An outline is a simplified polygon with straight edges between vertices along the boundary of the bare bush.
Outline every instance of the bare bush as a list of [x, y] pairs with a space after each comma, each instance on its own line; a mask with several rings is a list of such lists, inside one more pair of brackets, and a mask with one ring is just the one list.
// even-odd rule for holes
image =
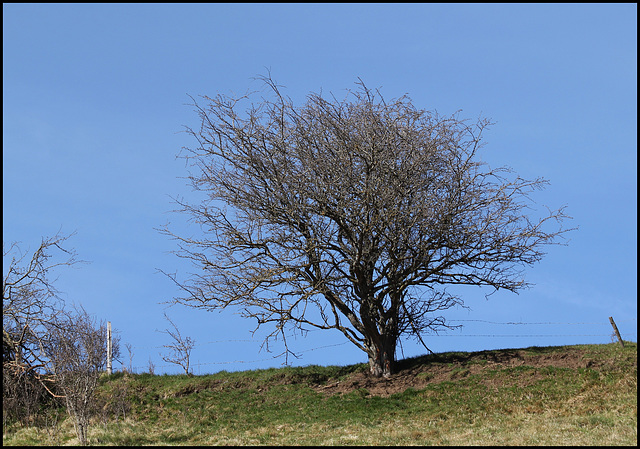
[[[43, 239], [37, 250], [31, 255], [22, 252], [16, 242], [7, 249], [3, 246], [3, 265], [5, 269], [3, 281], [3, 423], [10, 419], [20, 419], [25, 423], [31, 421], [34, 414], [47, 405], [54, 410], [63, 399], [68, 412], [73, 418], [78, 437], [82, 445], [86, 443], [86, 434], [93, 407], [93, 393], [100, 373], [106, 363], [106, 328], [104, 323], [96, 323], [81, 306], [69, 312], [60, 298], [52, 277], [58, 267], [68, 267], [80, 262], [73, 251], [62, 248], [68, 237], [59, 235]], [[53, 419], [46, 409], [44, 415], [46, 428], [56, 428], [57, 418]], [[113, 341], [113, 357], [118, 358], [120, 354], [118, 336]], [[56, 250], [64, 254], [62, 260], [52, 259]]]
[[90, 418], [95, 408], [94, 392], [97, 386], [99, 377], [106, 365], [107, 346], [106, 341], [107, 331], [105, 322], [96, 323], [82, 307], [77, 307], [75, 314], [68, 314], [58, 318], [57, 322], [46, 325], [50, 336], [44, 347], [57, 385], [64, 395], [68, 413], [74, 420], [74, 424], [80, 444], [86, 444]]
[[165, 318], [171, 325], [173, 329], [166, 329], [161, 332], [169, 335], [173, 340], [173, 342], [162, 346], [171, 350], [171, 353], [162, 357], [165, 362], [176, 364], [182, 367], [186, 374], [190, 374], [190, 357], [192, 349], [195, 345], [195, 341], [189, 337], [183, 337], [177, 327], [169, 317], [164, 313]]
[[55, 286], [56, 268], [72, 266], [79, 262], [74, 251], [62, 247], [73, 234], [66, 236], [58, 234], [50, 238], [43, 238], [38, 248], [31, 254], [22, 251], [18, 243], [13, 243], [7, 248], [3, 241], [3, 423], [8, 419], [20, 419], [27, 422], [48, 400], [48, 396], [52, 397], [61, 396], [54, 392], [54, 379], [47, 367], [48, 359], [41, 349], [48, 338], [47, 326], [53, 323], [63, 314], [64, 305]]
[[128, 366], [127, 371], [131, 373], [133, 373], [133, 354], [134, 356], [133, 346], [129, 343], [125, 343], [125, 347], [127, 350], [129, 362], [128, 361]]
[[155, 376], [155, 369], [156, 365], [155, 364], [152, 360], [150, 356], [148, 362], [148, 373], [153, 376], [154, 374]]

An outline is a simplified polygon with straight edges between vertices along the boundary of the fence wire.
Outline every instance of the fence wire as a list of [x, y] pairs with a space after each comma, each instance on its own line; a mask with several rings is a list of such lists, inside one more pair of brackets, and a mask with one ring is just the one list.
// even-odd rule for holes
[[[442, 332], [431, 335], [434, 337], [455, 337], [512, 338], [579, 337], [611, 337], [613, 333], [601, 334], [478, 334], [446, 333]], [[513, 321], [503, 322], [475, 319], [452, 319], [450, 323], [461, 322], [476, 322], [497, 325], [513, 325], [517, 326], [528, 325], [594, 325], [611, 326], [610, 322], [575, 322], [571, 323], [565, 322], [517, 322]], [[255, 360], [241, 360], [210, 362], [190, 364], [190, 367], [196, 367], [216, 365], [244, 364], [257, 363], [274, 360], [282, 357], [282, 353], [277, 355]], [[216, 340], [195, 344], [194, 347], [198, 347], [213, 344], [240, 343], [263, 343], [259, 340], [235, 339], [233, 340]], [[349, 340], [341, 343], [321, 346], [314, 348], [299, 351], [295, 351], [296, 355], [323, 349], [340, 346], [350, 343]], [[134, 349], [166, 349], [165, 345], [151, 347], [135, 346]], [[627, 318], [629, 319], [616, 320], [616, 323], [625, 323], [637, 321], [637, 318]], [[170, 367], [175, 368], [176, 364], [158, 365], [153, 364], [153, 368], [166, 368]], [[637, 336], [637, 332], [620, 332], [624, 337]], [[126, 368], [136, 370], [149, 368], [149, 366], [126, 367]], [[318, 332], [318, 330], [308, 330], [305, 332]], [[286, 338], [296, 337], [292, 335]]]

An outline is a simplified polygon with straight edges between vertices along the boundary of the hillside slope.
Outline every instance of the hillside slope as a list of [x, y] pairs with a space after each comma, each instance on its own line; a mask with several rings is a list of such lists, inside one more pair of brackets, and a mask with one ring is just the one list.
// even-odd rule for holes
[[[398, 372], [389, 379], [376, 379], [367, 375], [365, 364], [340, 367], [321, 367], [285, 368], [194, 376], [113, 375], [104, 379], [98, 393], [100, 407], [89, 435], [92, 445], [216, 445], [221, 444], [250, 445], [504, 445], [637, 445], [637, 344], [627, 342], [624, 349], [615, 344], [564, 346], [434, 354], [400, 361]], [[9, 428], [3, 435], [3, 444], [76, 444], [72, 424], [66, 419], [54, 428]]]

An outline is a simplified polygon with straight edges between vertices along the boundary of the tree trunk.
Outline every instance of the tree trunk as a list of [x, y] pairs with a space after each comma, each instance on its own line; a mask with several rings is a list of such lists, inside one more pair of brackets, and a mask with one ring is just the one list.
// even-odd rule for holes
[[[74, 421], [74, 425], [79, 442], [79, 444], [83, 446], [87, 444], [87, 433], [89, 425], [89, 411], [86, 406], [83, 406], [77, 403], [80, 402], [77, 398], [70, 398], [72, 393], [67, 391], [66, 394], [67, 411]], [[74, 399], [78, 402], [74, 403]]]
[[370, 373], [376, 377], [383, 377], [388, 378], [393, 372], [395, 361], [395, 354], [396, 338], [383, 336], [378, 342], [370, 341], [366, 344], [368, 351], [368, 358]]

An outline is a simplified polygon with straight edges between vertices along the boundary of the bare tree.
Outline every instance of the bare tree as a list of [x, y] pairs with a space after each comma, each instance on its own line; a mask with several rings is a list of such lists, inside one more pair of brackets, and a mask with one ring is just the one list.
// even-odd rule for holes
[[183, 337], [175, 324], [165, 313], [164, 316], [171, 325], [173, 329], [166, 329], [161, 332], [169, 335], [173, 340], [173, 342], [169, 344], [163, 345], [163, 347], [171, 350], [171, 354], [162, 356], [162, 359], [166, 362], [176, 364], [182, 367], [186, 374], [190, 374], [190, 357], [192, 349], [195, 345], [195, 341], [189, 337]]
[[58, 267], [69, 267], [81, 262], [77, 258], [75, 251], [62, 247], [72, 235], [64, 236], [59, 233], [50, 238], [43, 238], [38, 248], [32, 254], [22, 251], [18, 243], [12, 243], [8, 248], [3, 244], [3, 417], [8, 413], [20, 418], [27, 418], [46, 399], [46, 395], [59, 396], [53, 390], [53, 377], [47, 369], [48, 359], [42, 351], [42, 344], [48, 337], [46, 326], [55, 323], [64, 310], [64, 305], [54, 284], [56, 279], [52, 277]]
[[129, 343], [125, 343], [125, 347], [127, 350], [129, 358], [128, 371], [133, 374], [133, 354], [134, 356], [133, 346]]
[[77, 435], [81, 444], [86, 444], [90, 419], [95, 407], [94, 393], [101, 373], [105, 368], [107, 351], [107, 331], [105, 322], [96, 323], [82, 307], [78, 307], [75, 313], [60, 316], [56, 322], [47, 325], [50, 337], [45, 343], [43, 348], [50, 362], [51, 369], [55, 376], [56, 384], [64, 394], [68, 413], [73, 418]]
[[285, 328], [289, 326], [295, 330], [336, 329], [368, 355], [370, 370], [374, 376], [389, 376], [393, 371], [396, 346], [401, 335], [414, 336], [424, 344], [424, 334], [451, 327], [439, 312], [464, 303], [462, 299], [445, 291], [447, 285], [474, 285], [517, 292], [527, 286], [522, 269], [541, 260], [544, 246], [556, 243], [568, 230], [561, 227], [565, 209], [547, 210], [536, 218], [530, 194], [548, 184], [545, 179], [524, 180], [507, 168], [492, 169], [477, 157], [489, 119], [479, 119], [476, 123], [415, 108], [407, 96], [386, 102], [378, 91], [371, 90], [360, 80], [344, 100], [326, 100], [319, 94], [310, 94], [302, 107], [295, 107], [270, 77], [262, 78], [271, 96], [245, 107], [254, 94], [233, 98], [225, 96], [203, 97], [206, 107], [193, 102], [201, 121], [200, 128], [187, 130], [197, 141], [197, 148], [186, 149], [192, 187], [205, 195], [201, 202], [175, 201], [204, 232], [200, 238], [175, 235], [166, 225], [161, 231], [179, 241], [178, 256], [191, 260], [198, 269], [184, 280], [168, 274], [186, 293], [173, 301], [209, 311], [236, 305], [244, 316], [257, 319], [258, 327], [271, 322], [274, 326], [266, 341], [282, 336], [287, 351]]

